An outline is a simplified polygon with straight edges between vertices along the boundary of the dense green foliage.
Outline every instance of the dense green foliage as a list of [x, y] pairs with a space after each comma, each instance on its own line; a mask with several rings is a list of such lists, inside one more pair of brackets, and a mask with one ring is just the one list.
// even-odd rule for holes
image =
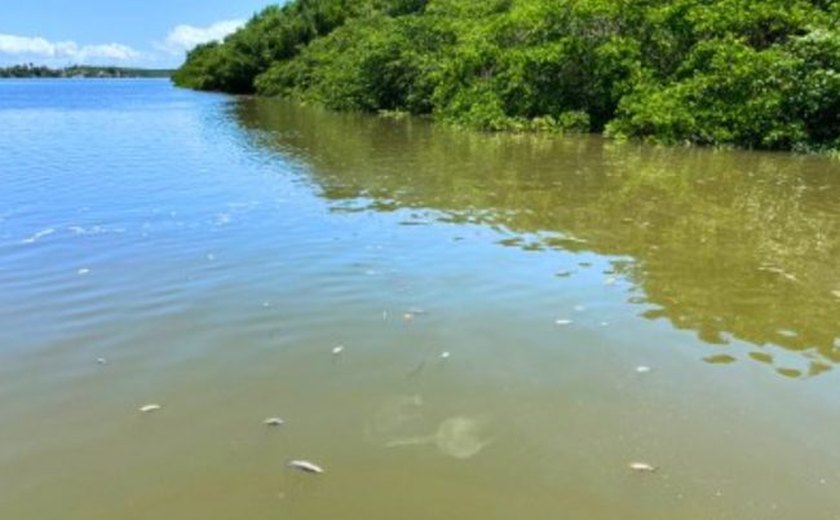
[[294, 0], [283, 7], [270, 6], [222, 43], [210, 43], [194, 49], [174, 78], [178, 85], [201, 89], [298, 97], [341, 110], [396, 111], [430, 115], [454, 123], [487, 130], [559, 130], [604, 131], [616, 137], [641, 137], [669, 143], [686, 142], [771, 149], [840, 150], [840, 0]]
[[169, 77], [173, 74], [173, 70], [159, 69], [141, 69], [135, 68], [91, 66], [77, 65], [56, 69], [44, 66], [37, 66], [33, 64], [24, 64], [7, 67], [0, 67], [0, 78], [72, 78], [76, 77], [93, 78], [164, 78]]

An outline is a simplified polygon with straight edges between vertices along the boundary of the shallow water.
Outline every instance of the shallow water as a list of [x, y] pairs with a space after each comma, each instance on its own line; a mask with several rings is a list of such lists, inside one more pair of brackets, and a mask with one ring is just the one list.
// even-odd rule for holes
[[[173, 89], [165, 80], [37, 81], [0, 81], [0, 518], [19, 519], [451, 519], [840, 519], [840, 400], [836, 398], [840, 349], [840, 161], [791, 155], [657, 148], [585, 138], [476, 135], [424, 123], [339, 115], [277, 101], [230, 98]], [[308, 459], [327, 470], [322, 476], [287, 468], [290, 459]], [[628, 469], [634, 461], [655, 465], [653, 474]], [[262, 424], [267, 417], [283, 417], [279, 428]], [[138, 410], [149, 403], [163, 406], [150, 414]]]

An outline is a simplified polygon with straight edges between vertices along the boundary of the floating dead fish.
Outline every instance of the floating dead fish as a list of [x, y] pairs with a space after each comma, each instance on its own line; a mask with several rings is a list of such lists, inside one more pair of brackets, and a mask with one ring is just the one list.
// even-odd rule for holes
[[640, 366], [636, 367], [636, 372], [640, 374], [648, 373], [652, 371], [651, 367], [645, 366]]
[[628, 466], [630, 469], [637, 472], [650, 473], [656, 472], [658, 468], [648, 463], [644, 462], [631, 462]]
[[107, 360], [104, 358], [99, 357], [101, 358], [97, 358], [96, 362], [101, 365], [103, 365], [107, 364]]
[[566, 319], [559, 319], [555, 321], [555, 324], [558, 325], [563, 326], [570, 325], [574, 322], [572, 320]]
[[311, 462], [304, 460], [293, 460], [288, 462], [288, 467], [300, 470], [306, 472], [311, 473], [320, 474], [324, 473], [324, 469], [321, 467]]
[[758, 268], [761, 271], [770, 273], [778, 275], [792, 282], [797, 282], [798, 280], [796, 276], [787, 272], [780, 268], [772, 266], [762, 266]]
[[786, 338], [796, 338], [800, 335], [797, 332], [789, 329], [781, 329], [777, 331], [777, 334]]
[[344, 352], [345, 347], [342, 345], [341, 345], [334, 347], [332, 350], [332, 354], [335, 355], [339, 355]]
[[82, 268], [77, 271], [78, 276], [79, 275], [85, 275], [90, 273], [90, 269], [86, 268]]
[[150, 404], [140, 407], [139, 410], [140, 412], [147, 413], [154, 412], [159, 410], [163, 407], [162, 406], [157, 404]]
[[447, 351], [440, 353], [440, 358], [446, 360], [444, 359], [448, 359], [451, 355], [451, 353]]
[[275, 417], [271, 417], [273, 418], [268, 418], [264, 420], [264, 424], [268, 426], [280, 426], [286, 423], [283, 419]]

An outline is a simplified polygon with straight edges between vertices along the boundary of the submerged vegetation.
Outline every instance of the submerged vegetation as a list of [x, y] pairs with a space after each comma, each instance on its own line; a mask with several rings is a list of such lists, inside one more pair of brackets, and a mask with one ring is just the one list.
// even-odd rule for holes
[[615, 137], [645, 138], [666, 143], [691, 143], [791, 150], [840, 150], [840, 0], [293, 0], [285, 5], [268, 7], [223, 41], [197, 46], [173, 77], [177, 85], [198, 89], [295, 97], [340, 110], [426, 114], [451, 123], [487, 130], [567, 130], [604, 132]]

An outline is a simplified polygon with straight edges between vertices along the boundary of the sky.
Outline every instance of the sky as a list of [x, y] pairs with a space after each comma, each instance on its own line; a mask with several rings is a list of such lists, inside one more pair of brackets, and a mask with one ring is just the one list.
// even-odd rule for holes
[[240, 26], [254, 14], [271, 3], [282, 3], [277, 0], [0, 0], [0, 66], [29, 63], [56, 67], [77, 64], [108, 65], [170, 68], [182, 63], [187, 50], [199, 43], [222, 38]]

